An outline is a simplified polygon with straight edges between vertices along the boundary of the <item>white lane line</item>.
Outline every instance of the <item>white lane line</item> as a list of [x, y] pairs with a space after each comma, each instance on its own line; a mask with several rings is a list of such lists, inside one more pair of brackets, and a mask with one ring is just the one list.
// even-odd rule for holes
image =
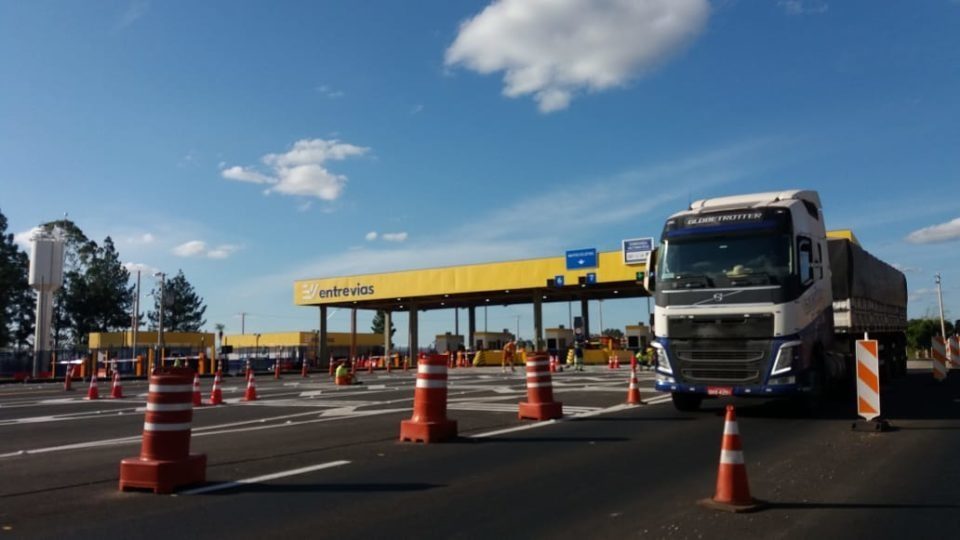
[[315, 471], [337, 467], [349, 464], [351, 461], [341, 460], [276, 473], [230, 482], [223, 483], [189, 490], [180, 493], [180, 495], [196, 495], [234, 488], [245, 485], [254, 484], [287, 477], [299, 475]]

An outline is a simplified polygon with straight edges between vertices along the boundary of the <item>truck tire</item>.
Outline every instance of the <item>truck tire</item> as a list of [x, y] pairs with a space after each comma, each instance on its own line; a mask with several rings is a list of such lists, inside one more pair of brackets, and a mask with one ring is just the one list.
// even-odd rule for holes
[[673, 392], [671, 396], [673, 404], [676, 410], [684, 412], [688, 412], [697, 411], [700, 407], [703, 397], [699, 395]]

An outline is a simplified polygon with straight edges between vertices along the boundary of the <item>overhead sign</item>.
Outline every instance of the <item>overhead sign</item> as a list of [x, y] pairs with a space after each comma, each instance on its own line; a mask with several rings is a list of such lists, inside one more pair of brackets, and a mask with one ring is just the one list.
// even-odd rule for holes
[[597, 283], [597, 274], [593, 272], [586, 274], [586, 284], [591, 285], [593, 285]]
[[576, 270], [588, 268], [596, 268], [598, 259], [596, 248], [588, 248], [586, 249], [571, 250], [566, 252], [566, 270]]
[[554, 279], [555, 286], [559, 287], [563, 287], [565, 284], [565, 276], [563, 275], [556, 275]]
[[654, 238], [650, 237], [644, 237], [642, 238], [626, 239], [622, 241], [623, 262], [628, 265], [633, 264], [645, 264], [648, 260], [653, 247]]

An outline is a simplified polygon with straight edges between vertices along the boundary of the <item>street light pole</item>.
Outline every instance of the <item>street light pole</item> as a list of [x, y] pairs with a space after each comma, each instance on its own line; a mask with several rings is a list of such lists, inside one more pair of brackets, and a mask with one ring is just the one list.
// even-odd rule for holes
[[942, 295], [941, 276], [940, 272], [935, 275], [935, 282], [937, 286], [938, 295], [939, 303], [940, 323], [941, 327], [941, 335], [946, 342], [947, 337], [945, 330], [945, 324], [943, 302]]
[[164, 350], [164, 323], [165, 293], [165, 273], [161, 272], [156, 272], [154, 275], [160, 279], [160, 296], [159, 303], [160, 305], [158, 319], [158, 362], [160, 367], [163, 368]]

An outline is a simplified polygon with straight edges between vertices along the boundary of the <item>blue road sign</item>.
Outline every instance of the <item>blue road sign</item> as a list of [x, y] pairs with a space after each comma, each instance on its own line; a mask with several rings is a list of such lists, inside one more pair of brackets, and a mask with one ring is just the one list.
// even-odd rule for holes
[[596, 268], [598, 264], [597, 250], [594, 248], [571, 250], [566, 252], [566, 270], [576, 270], [588, 268]]
[[554, 279], [554, 282], [555, 286], [559, 287], [563, 287], [565, 284], [565, 277], [562, 275], [556, 275]]
[[596, 284], [597, 282], [597, 277], [596, 273], [591, 272], [586, 274], [586, 284], [591, 285]]
[[641, 264], [646, 263], [653, 248], [653, 243], [654, 239], [651, 237], [637, 238], [623, 240], [622, 245], [623, 260], [625, 264]]

